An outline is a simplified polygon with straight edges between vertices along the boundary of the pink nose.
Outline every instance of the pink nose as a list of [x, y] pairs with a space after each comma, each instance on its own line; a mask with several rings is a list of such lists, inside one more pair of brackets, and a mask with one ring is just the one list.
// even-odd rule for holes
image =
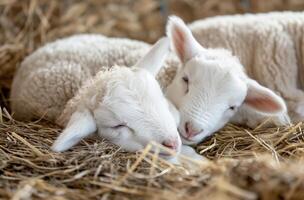
[[191, 138], [199, 134], [199, 133], [203, 131], [203, 129], [202, 129], [198, 131], [193, 128], [189, 122], [186, 122], [185, 125], [186, 138]]
[[163, 142], [162, 145], [167, 148], [174, 150], [178, 149], [178, 141], [174, 140], [170, 140]]

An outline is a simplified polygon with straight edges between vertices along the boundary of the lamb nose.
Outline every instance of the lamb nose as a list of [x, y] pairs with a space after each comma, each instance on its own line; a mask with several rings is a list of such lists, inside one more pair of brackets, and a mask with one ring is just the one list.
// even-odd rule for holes
[[194, 130], [190, 123], [188, 121], [187, 123], [186, 121], [185, 126], [186, 137], [189, 138], [193, 137], [197, 135], [204, 130], [202, 129], [198, 131]]
[[175, 141], [167, 141], [162, 143], [163, 146], [173, 150], [176, 150], [177, 148], [177, 142]]

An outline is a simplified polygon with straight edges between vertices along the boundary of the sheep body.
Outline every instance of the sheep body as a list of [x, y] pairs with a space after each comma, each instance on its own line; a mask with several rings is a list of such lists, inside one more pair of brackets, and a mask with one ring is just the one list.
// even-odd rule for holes
[[[304, 92], [300, 89], [304, 89], [304, 81], [303, 77], [304, 63], [304, 45], [303, 41], [304, 31], [304, 12], [275, 12], [266, 14], [252, 14], [215, 17], [196, 21], [190, 24], [189, 27], [195, 37], [204, 47], [213, 48], [226, 48], [232, 51], [240, 60], [243, 65], [248, 76], [256, 80], [263, 85], [275, 91], [284, 98], [287, 104], [290, 116], [293, 121], [299, 121], [304, 119]], [[238, 115], [244, 122], [250, 118], [257, 118], [246, 114], [242, 116]], [[250, 126], [256, 126], [255, 122]]]
[[[48, 44], [38, 50], [29, 56], [23, 61], [14, 78], [11, 94], [12, 110], [16, 119], [25, 120], [29, 120], [36, 117], [43, 117], [49, 120], [54, 121], [60, 114], [63, 110], [68, 100], [75, 96], [80, 87], [100, 71], [108, 70], [111, 67], [116, 65], [129, 67], [135, 64], [149, 49], [150, 45], [143, 42], [127, 39], [105, 37], [101, 35], [87, 34], [74, 36], [56, 41]], [[164, 75], [159, 79], [165, 86], [169, 76]], [[168, 69], [164, 68], [159, 74], [166, 74]], [[173, 76], [172, 69], [169, 69], [170, 72]]]
[[184, 144], [195, 144], [200, 142], [221, 128], [230, 121], [254, 127], [261, 122], [270, 117], [274, 118], [274, 122], [279, 125], [284, 125], [289, 122], [289, 118], [287, 114], [287, 108], [284, 100], [270, 89], [260, 84], [245, 73], [244, 67], [236, 56], [233, 55], [229, 49], [217, 48], [206, 48], [205, 44], [200, 44], [195, 38], [189, 27], [185, 24], [183, 20], [175, 16], [170, 16], [167, 25], [167, 35], [171, 42], [172, 49], [182, 63], [182, 67], [179, 67], [175, 77], [166, 90], [166, 95], [179, 111], [180, 115], [180, 121], [178, 129], [182, 138]]
[[[167, 38], [160, 39], [157, 43], [150, 48], [150, 45], [140, 42], [126, 39], [112, 38], [96, 35], [77, 35], [50, 43], [39, 49], [24, 60], [14, 79], [11, 94], [12, 108], [15, 118], [26, 120], [42, 117], [55, 122], [64, 127], [62, 132], [52, 146], [53, 150], [59, 152], [67, 150], [88, 136], [95, 133], [128, 151], [136, 151], [142, 149], [153, 140], [179, 153], [181, 146], [181, 141], [175, 125], [179, 120], [172, 115], [177, 113], [164, 96], [160, 86], [155, 77], [163, 65], [165, 59], [169, 52], [169, 42]], [[164, 152], [165, 156], [172, 156]]]

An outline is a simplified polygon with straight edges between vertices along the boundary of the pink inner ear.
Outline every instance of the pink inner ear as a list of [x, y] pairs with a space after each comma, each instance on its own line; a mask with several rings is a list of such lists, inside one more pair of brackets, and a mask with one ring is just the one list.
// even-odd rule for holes
[[175, 27], [173, 32], [174, 44], [176, 50], [181, 60], [184, 61], [185, 57], [185, 36], [183, 32], [177, 27]]
[[276, 102], [274, 99], [267, 95], [258, 95], [256, 96], [246, 97], [245, 102], [245, 103], [259, 111], [270, 113], [274, 113], [283, 110], [283, 109], [279, 102]]

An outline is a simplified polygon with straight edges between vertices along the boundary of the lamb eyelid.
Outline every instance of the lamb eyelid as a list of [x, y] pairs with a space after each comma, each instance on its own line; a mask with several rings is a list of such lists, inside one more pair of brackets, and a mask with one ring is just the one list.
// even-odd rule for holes
[[122, 123], [120, 124], [119, 124], [115, 126], [111, 127], [114, 128], [118, 128], [127, 127], [126, 124]]
[[188, 83], [189, 83], [189, 79], [187, 75], [185, 75], [182, 77], [183, 81], [184, 81]]
[[235, 109], [239, 106], [235, 105], [231, 105], [233, 106], [229, 106], [229, 109]]
[[117, 128], [124, 127], [124, 125], [118, 125], [114, 126], [114, 128]]
[[128, 124], [123, 123], [121, 124], [120, 124], [116, 126], [112, 127], [113, 129], [126, 128], [134, 135], [135, 135], [135, 131], [131, 128], [128, 126], [126, 125]]

